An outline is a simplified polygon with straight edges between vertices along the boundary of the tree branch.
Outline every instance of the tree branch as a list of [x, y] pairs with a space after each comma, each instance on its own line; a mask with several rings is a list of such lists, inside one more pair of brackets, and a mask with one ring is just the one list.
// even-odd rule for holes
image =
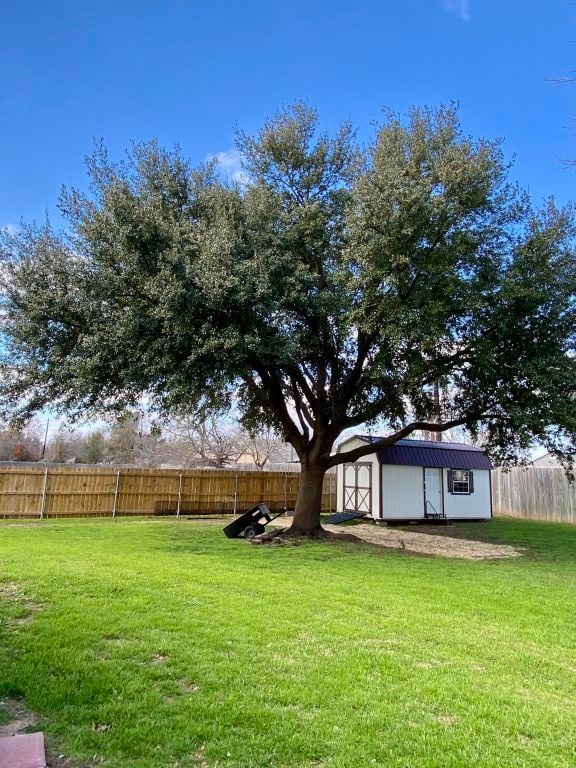
[[394, 444], [403, 438], [418, 430], [426, 430], [432, 432], [442, 432], [446, 430], [482, 419], [491, 418], [500, 418], [495, 414], [486, 414], [478, 413], [441, 423], [423, 421], [413, 422], [395, 433], [379, 440], [349, 451], [331, 456], [328, 466], [329, 468], [344, 463], [351, 463], [356, 461], [362, 457], [378, 451], [384, 448]]
[[361, 377], [365, 361], [370, 350], [373, 341], [376, 335], [376, 330], [369, 334], [364, 334], [360, 331], [358, 332], [357, 355], [353, 367], [339, 389], [337, 389], [333, 396], [337, 403], [338, 415], [343, 416], [346, 412], [347, 407], [350, 400], [356, 390], [357, 385]]
[[297, 382], [291, 376], [291, 387], [290, 387], [295, 406], [304, 433], [307, 437], [308, 427], [314, 432], [315, 428], [315, 422], [302, 399], [302, 397], [299, 391]]
[[[309, 384], [306, 376], [312, 380], [312, 378], [307, 370], [304, 370], [304, 374], [296, 364], [288, 369], [290, 377], [300, 386], [304, 395], [307, 399], [313, 411], [316, 411], [318, 404], [317, 398]], [[302, 367], [305, 369], [305, 367], [302, 363]]]
[[[254, 368], [267, 392], [268, 397], [263, 404], [264, 408], [272, 409], [282, 427], [284, 439], [293, 445], [299, 455], [303, 454], [308, 441], [299, 431], [288, 410], [282, 388], [281, 379], [277, 372], [268, 370], [261, 366], [255, 364]], [[258, 397], [258, 399], [262, 404], [261, 391], [257, 384], [250, 375], [244, 377], [251, 392]]]

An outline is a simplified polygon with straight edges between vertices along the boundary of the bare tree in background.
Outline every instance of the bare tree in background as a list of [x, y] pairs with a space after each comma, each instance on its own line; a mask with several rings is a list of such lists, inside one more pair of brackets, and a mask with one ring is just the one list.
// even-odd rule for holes
[[65, 463], [81, 463], [83, 459], [85, 436], [68, 428], [62, 427], [48, 439], [44, 459], [48, 463], [60, 464]]
[[239, 435], [243, 440], [239, 463], [249, 463], [253, 464], [261, 471], [274, 457], [283, 462], [286, 458], [277, 456], [280, 450], [286, 445], [274, 431], [270, 429], [266, 429], [252, 435], [243, 432]]
[[108, 436], [106, 456], [107, 463], [118, 464], [128, 464], [146, 467], [156, 466], [166, 463], [166, 458], [167, 447], [160, 428], [151, 421], [147, 415], [140, 412], [126, 411], [116, 422], [112, 427]]
[[164, 427], [164, 431], [171, 436], [173, 453], [180, 456], [180, 461], [186, 466], [206, 466], [218, 468], [228, 466], [235, 463], [239, 455], [243, 452], [244, 442], [244, 437], [237, 426], [229, 422], [219, 421], [214, 417], [210, 417], [204, 420], [200, 420], [190, 415], [186, 415], [172, 421]]

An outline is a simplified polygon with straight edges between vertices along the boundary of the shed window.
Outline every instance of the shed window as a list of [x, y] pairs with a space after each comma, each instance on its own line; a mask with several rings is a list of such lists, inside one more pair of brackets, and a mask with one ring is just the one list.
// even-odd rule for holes
[[471, 470], [465, 470], [453, 469], [450, 473], [450, 492], [453, 494], [468, 495], [473, 493], [472, 474]]

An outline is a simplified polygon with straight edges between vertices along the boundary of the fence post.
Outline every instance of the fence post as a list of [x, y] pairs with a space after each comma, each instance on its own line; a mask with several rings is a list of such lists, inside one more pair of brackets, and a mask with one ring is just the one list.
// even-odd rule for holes
[[41, 499], [40, 510], [40, 519], [44, 519], [45, 506], [47, 486], [48, 476], [48, 467], [46, 467], [44, 474], [43, 486]]
[[119, 492], [120, 474], [120, 470], [118, 470], [116, 476], [116, 481], [114, 495], [112, 516], [114, 520], [116, 516], [117, 507], [117, 503]]
[[178, 520], [180, 518], [181, 506], [181, 499], [182, 487], [183, 477], [181, 472], [179, 475], [179, 477], [178, 498], [177, 503], [177, 509], [176, 516]]
[[233, 514], [236, 515], [237, 513], [237, 502], [238, 480], [238, 473], [236, 473], [235, 476], [234, 494], [233, 501]]

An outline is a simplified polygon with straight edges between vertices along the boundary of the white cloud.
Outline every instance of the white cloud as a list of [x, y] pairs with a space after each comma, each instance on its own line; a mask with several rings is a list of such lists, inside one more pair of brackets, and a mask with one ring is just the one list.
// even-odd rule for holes
[[214, 154], [209, 154], [207, 157], [208, 160], [215, 160], [220, 168], [221, 172], [228, 176], [233, 181], [244, 186], [248, 183], [248, 177], [242, 168], [240, 153], [235, 149], [231, 149], [226, 151], [222, 151]]
[[455, 14], [464, 21], [470, 21], [470, 7], [469, 0], [442, 0], [443, 7], [448, 11]]

